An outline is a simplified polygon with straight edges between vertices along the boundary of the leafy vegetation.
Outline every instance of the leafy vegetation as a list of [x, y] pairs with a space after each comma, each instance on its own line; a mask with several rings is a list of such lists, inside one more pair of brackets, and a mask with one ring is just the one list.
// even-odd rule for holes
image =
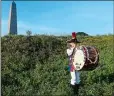
[[[61, 36], [63, 37], [50, 36], [41, 35], [31, 36], [24, 36], [20, 35], [16, 36], [9, 35], [11, 36], [6, 36], [2, 37], [1, 42], [2, 50], [1, 48], [2, 55], [1, 53], [2, 64], [1, 68], [2, 74], [1, 73], [2, 87], [2, 96], [38, 96], [42, 95], [42, 96], [46, 95], [48, 96], [61, 95], [72, 96], [72, 90], [69, 85], [70, 81], [70, 74], [67, 67], [68, 67], [68, 61], [66, 51], [66, 40], [70, 38], [70, 37]], [[82, 86], [80, 88], [79, 92], [79, 96], [111, 96], [114, 91], [114, 68], [113, 66], [114, 62], [113, 53], [114, 55], [113, 35], [105, 36], [91, 36], [78, 38], [82, 41], [81, 45], [90, 45], [95, 46], [99, 49], [100, 53], [100, 64], [95, 70], [91, 71], [82, 71], [81, 74], [81, 82]]]
[[77, 35], [82, 36], [90, 36], [86, 33], [84, 32], [77, 32]]

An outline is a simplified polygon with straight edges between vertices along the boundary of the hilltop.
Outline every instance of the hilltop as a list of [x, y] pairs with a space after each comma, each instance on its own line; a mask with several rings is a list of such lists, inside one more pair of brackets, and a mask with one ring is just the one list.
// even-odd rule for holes
[[[45, 95], [50, 96], [59, 95], [64, 96], [62, 95], [71, 96], [72, 92], [69, 85], [70, 79], [70, 74], [67, 67], [68, 67], [68, 61], [66, 51], [66, 40], [72, 37], [68, 36], [47, 36], [43, 35], [29, 36], [24, 36], [20, 35], [18, 36], [5, 36], [1, 38], [1, 50], [2, 56], [1, 60], [2, 65], [1, 70], [2, 74], [1, 78], [2, 82], [2, 88], [1, 86], [3, 96], [13, 96], [11, 95], [20, 96], [25, 95], [34, 96], [32, 95], [38, 96], [42, 95], [43, 96]], [[113, 56], [114, 52], [113, 47], [114, 47], [113, 42], [113, 35], [106, 35], [102, 36], [80, 36], [77, 38], [83, 42], [79, 45], [90, 45], [95, 46], [99, 49], [100, 53], [100, 63], [99, 67], [92, 71], [82, 71], [81, 74], [81, 80], [82, 85], [80, 91], [79, 89], [80, 96], [111, 96], [114, 91], [114, 69], [113, 65], [114, 63]]]

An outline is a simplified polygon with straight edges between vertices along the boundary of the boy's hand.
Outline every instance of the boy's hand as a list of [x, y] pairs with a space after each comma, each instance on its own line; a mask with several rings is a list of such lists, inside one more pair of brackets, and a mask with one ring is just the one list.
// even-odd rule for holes
[[68, 56], [72, 55], [73, 49], [72, 47], [71, 49], [67, 49], [67, 52]]

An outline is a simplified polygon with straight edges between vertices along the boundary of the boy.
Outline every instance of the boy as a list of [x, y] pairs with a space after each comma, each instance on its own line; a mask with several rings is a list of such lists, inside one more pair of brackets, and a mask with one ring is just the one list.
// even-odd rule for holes
[[73, 89], [74, 94], [77, 94], [78, 96], [78, 91], [80, 83], [80, 72], [75, 69], [73, 64], [72, 57], [74, 49], [78, 49], [75, 47], [77, 47], [77, 43], [81, 43], [77, 40], [76, 35], [76, 34], [74, 31], [72, 34], [72, 39], [67, 41], [67, 42], [70, 46], [69, 50], [68, 48], [67, 50], [67, 54], [69, 58], [69, 68], [71, 76], [71, 86]]

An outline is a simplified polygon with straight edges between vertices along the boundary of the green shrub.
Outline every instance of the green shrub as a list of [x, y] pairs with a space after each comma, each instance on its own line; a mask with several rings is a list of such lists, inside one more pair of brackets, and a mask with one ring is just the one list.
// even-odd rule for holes
[[[9, 35], [11, 36], [6, 36], [2, 37], [1, 42], [2, 49], [1, 50], [2, 54], [1, 58], [2, 62], [1, 70], [2, 74], [1, 73], [2, 87], [2, 95], [5, 96], [23, 96], [21, 95], [28, 96], [38, 96], [42, 95], [42, 96], [46, 95], [48, 96], [61, 95], [72, 96], [72, 90], [69, 85], [70, 81], [70, 74], [67, 67], [68, 66], [68, 62], [66, 52], [66, 40], [71, 37], [69, 37], [61, 36], [61, 37], [41, 35], [31, 36], [23, 36], [21, 35], [17, 36]], [[79, 92], [80, 96], [111, 96], [111, 95], [114, 90], [113, 88], [114, 84], [114, 71], [113, 63], [114, 65], [113, 54], [114, 54], [113, 47], [114, 46], [112, 41], [113, 39], [113, 35], [108, 35], [110, 36], [96, 36], [80, 37], [81, 41], [82, 41], [81, 45], [91, 45], [95, 46], [99, 49], [100, 55], [100, 63], [99, 67], [92, 71], [82, 71], [81, 74], [81, 78], [83, 86], [81, 86]]]

